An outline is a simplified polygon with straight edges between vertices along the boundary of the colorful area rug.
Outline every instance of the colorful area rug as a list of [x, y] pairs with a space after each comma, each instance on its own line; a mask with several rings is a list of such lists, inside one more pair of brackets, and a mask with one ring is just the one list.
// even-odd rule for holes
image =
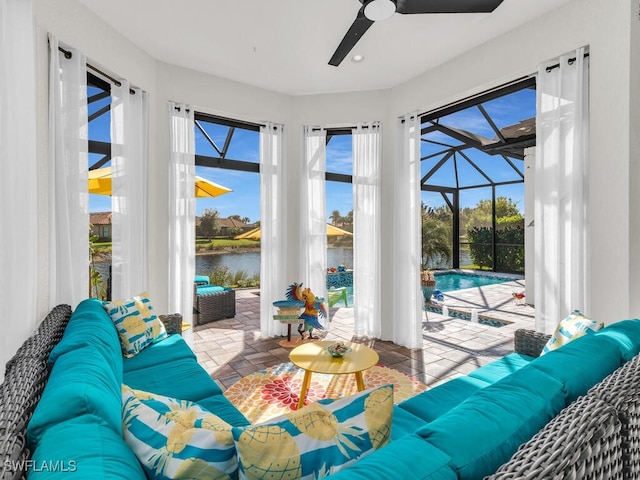
[[[227, 389], [224, 394], [236, 408], [240, 410], [252, 424], [259, 423], [298, 408], [297, 407], [304, 371], [287, 362], [246, 376]], [[425, 385], [413, 378], [392, 368], [377, 365], [362, 373], [366, 389], [382, 385], [394, 384], [394, 402], [398, 403], [426, 389]], [[324, 398], [338, 399], [358, 392], [354, 374], [333, 375], [314, 373], [311, 378], [311, 383], [305, 401], [305, 405]]]

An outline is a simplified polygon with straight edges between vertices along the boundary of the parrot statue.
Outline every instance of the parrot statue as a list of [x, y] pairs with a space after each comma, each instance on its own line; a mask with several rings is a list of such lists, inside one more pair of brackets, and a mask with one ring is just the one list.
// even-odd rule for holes
[[286, 293], [287, 299], [301, 301], [304, 303], [304, 310], [299, 319], [302, 321], [298, 327], [298, 331], [303, 339], [305, 338], [305, 332], [308, 332], [308, 339], [314, 339], [319, 337], [313, 337], [313, 329], [325, 330], [318, 320], [318, 314], [323, 318], [327, 318], [327, 312], [324, 303], [324, 299], [315, 296], [310, 288], [302, 288], [303, 283], [292, 283], [289, 287]]

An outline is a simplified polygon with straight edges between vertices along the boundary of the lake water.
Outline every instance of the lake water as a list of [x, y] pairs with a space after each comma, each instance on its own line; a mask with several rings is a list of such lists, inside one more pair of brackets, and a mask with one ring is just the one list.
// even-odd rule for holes
[[[228, 267], [229, 272], [245, 271], [249, 277], [259, 274], [260, 270], [260, 251], [253, 252], [228, 253], [205, 255], [197, 255], [195, 261], [195, 268], [196, 274], [203, 274], [213, 272], [216, 267]], [[345, 265], [350, 269], [353, 265], [353, 249], [349, 248], [330, 248], [327, 255], [328, 263], [328, 267], [336, 267], [341, 264]], [[109, 263], [97, 263], [96, 267], [103, 277], [107, 279]]]
[[[228, 253], [196, 256], [196, 274], [201, 274], [214, 271], [215, 267], [222, 267], [226, 266], [230, 272], [245, 271], [249, 277], [260, 273], [260, 252], [244, 252], [242, 253]], [[341, 264], [349, 267], [353, 267], [353, 249], [347, 248], [329, 248], [327, 253], [328, 267], [336, 267]]]

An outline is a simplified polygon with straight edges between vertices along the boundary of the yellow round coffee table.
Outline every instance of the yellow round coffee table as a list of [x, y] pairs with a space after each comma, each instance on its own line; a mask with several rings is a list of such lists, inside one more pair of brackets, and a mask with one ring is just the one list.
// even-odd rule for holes
[[311, 379], [312, 372], [337, 375], [354, 373], [358, 391], [364, 390], [364, 383], [362, 372], [376, 365], [379, 359], [378, 354], [372, 349], [362, 344], [346, 342], [344, 344], [353, 349], [340, 358], [335, 358], [326, 351], [326, 347], [337, 342], [335, 341], [315, 341], [298, 346], [291, 351], [289, 357], [292, 363], [305, 371], [298, 403], [298, 409], [302, 408]]

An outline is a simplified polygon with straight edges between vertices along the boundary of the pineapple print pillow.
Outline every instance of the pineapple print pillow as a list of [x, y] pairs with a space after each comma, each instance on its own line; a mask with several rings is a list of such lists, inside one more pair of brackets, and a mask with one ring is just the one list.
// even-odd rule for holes
[[135, 356], [147, 346], [164, 339], [168, 336], [163, 324], [154, 313], [151, 303], [146, 292], [128, 299], [116, 301], [104, 302], [103, 306], [109, 314], [117, 329], [124, 356], [130, 358]]
[[252, 480], [265, 479], [317, 479], [337, 472], [389, 442], [393, 409], [393, 385], [387, 385], [364, 391], [352, 396], [327, 404], [314, 403], [296, 411], [275, 418], [265, 423], [244, 427], [232, 427], [238, 457], [240, 479]]
[[148, 479], [191, 479], [226, 480], [238, 478], [238, 465], [230, 425], [215, 415], [190, 402], [132, 389], [122, 384], [123, 418], [123, 437], [140, 462]]

